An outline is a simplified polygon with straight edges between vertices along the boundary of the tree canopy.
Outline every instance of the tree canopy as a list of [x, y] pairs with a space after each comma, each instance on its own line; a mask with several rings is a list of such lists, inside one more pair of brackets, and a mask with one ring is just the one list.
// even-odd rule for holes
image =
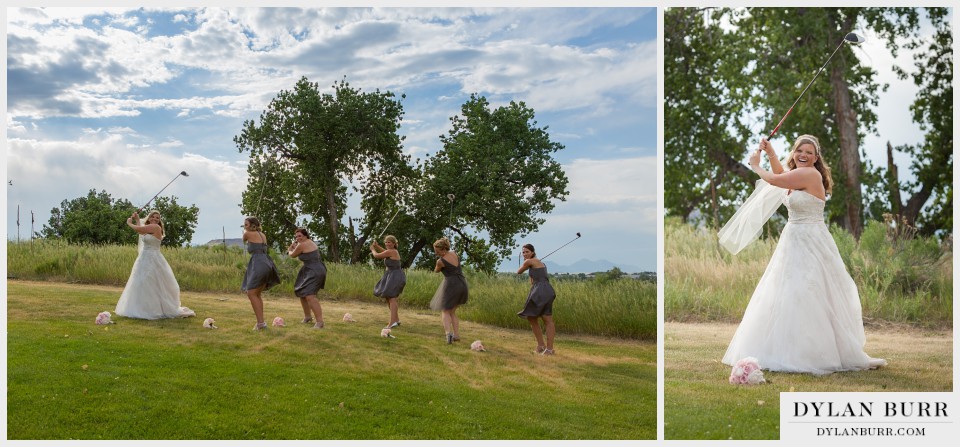
[[544, 221], [543, 215], [553, 211], [555, 200], [566, 200], [568, 181], [560, 165], [551, 155], [563, 149], [562, 145], [551, 140], [546, 127], [538, 128], [534, 111], [521, 101], [492, 109], [485, 97], [474, 94], [461, 108], [461, 115], [451, 117], [451, 129], [440, 139], [444, 147], [426, 162], [423, 170], [424, 186], [416, 195], [417, 217], [423, 231], [412, 249], [415, 253], [425, 246], [429, 251], [431, 238], [446, 230], [455, 240], [459, 240], [467, 260], [481, 270], [492, 271], [500, 260], [510, 256], [516, 245], [515, 235], [523, 236], [537, 229]]
[[[517, 236], [536, 230], [554, 206], [553, 200], [565, 200], [567, 180], [559, 163], [551, 157], [564, 146], [551, 140], [546, 127], [537, 127], [534, 110], [521, 102], [493, 108], [484, 97], [474, 94], [461, 108], [461, 115], [451, 117], [451, 130], [440, 137], [441, 149], [422, 163], [413, 163], [402, 147], [403, 137], [398, 134], [403, 114], [401, 101], [391, 91], [367, 93], [349, 86], [345, 79], [333, 85], [333, 93], [321, 93], [318, 85], [302, 78], [291, 92], [281, 91], [260, 116], [259, 123], [246, 121], [242, 133], [234, 138], [240, 152], [250, 152], [249, 179], [241, 205], [244, 213], [259, 216], [272, 243], [280, 245], [298, 225], [309, 228], [331, 261], [356, 262], [369, 259], [368, 242], [384, 233], [398, 237], [405, 267], [413, 264], [422, 253], [421, 263], [430, 263], [432, 242], [444, 235], [452, 236], [465, 261], [478, 270], [493, 271], [499, 261], [510, 254]], [[363, 216], [344, 216], [348, 198], [358, 192]]]
[[[827, 206], [828, 218], [858, 236], [865, 218], [880, 219], [883, 212], [910, 207], [894, 203], [894, 192], [904, 188], [914, 192], [910, 220], [951, 231], [943, 216], [952, 214], [952, 204], [943, 198], [952, 196], [952, 111], [952, 72], [951, 33], [945, 7], [928, 9], [925, 15], [937, 30], [934, 42], [920, 39], [921, 10], [914, 8], [730, 8], [670, 8], [664, 14], [665, 52], [665, 207], [669, 214], [691, 219], [697, 212], [715, 227], [727, 220], [751, 190], [756, 177], [741, 161], [775, 126], [846, 33], [864, 27], [874, 31], [894, 54], [901, 46], [925, 49], [916, 61], [915, 82], [922, 87], [913, 106], [915, 120], [928, 133], [924, 143], [898, 148], [916, 157], [911, 169], [916, 181], [897, 186], [892, 165], [883, 168], [864, 158], [861, 142], [868, 133], [879, 133], [875, 109], [882, 86], [876, 82], [877, 73], [859, 61], [863, 54], [844, 44], [780, 129], [779, 134], [791, 142], [802, 133], [819, 136], [824, 158], [833, 169], [834, 192]], [[923, 211], [924, 195], [937, 197], [935, 204]], [[777, 147], [778, 155], [784, 156], [790, 147]]]
[[[413, 170], [402, 168], [408, 166], [409, 156], [402, 154], [402, 137], [397, 134], [403, 114], [402, 105], [392, 92], [364, 92], [349, 85], [345, 79], [333, 85], [333, 93], [321, 93], [318, 83], [309, 82], [305, 77], [299, 80], [292, 91], [280, 91], [261, 115], [259, 122], [245, 121], [242, 133], [233, 139], [240, 152], [250, 152], [249, 179], [241, 204], [244, 213], [251, 215], [258, 214], [265, 225], [264, 231], [272, 241], [288, 240], [295, 229], [301, 224], [325, 242], [328, 259], [341, 260], [341, 247], [345, 242], [340, 229], [348, 193], [346, 182], [357, 179], [366, 207], [376, 207], [378, 202], [368, 198], [384, 192], [386, 184], [401, 184], [409, 180]], [[308, 214], [309, 219], [299, 219]]]
[[[137, 209], [128, 199], [115, 199], [104, 190], [98, 192], [92, 189], [84, 196], [69, 200], [63, 200], [59, 208], [53, 208], [48, 223], [44, 225], [40, 235], [45, 238], [62, 238], [72, 243], [109, 244], [121, 244], [136, 243], [138, 235], [126, 225], [126, 219]], [[191, 241], [198, 219], [199, 210], [195, 205], [183, 206], [178, 204], [175, 197], [158, 197], [151, 208], [141, 213], [141, 217], [145, 217], [145, 213], [154, 208], [160, 212], [164, 223], [165, 235], [162, 244], [168, 246], [183, 246]]]

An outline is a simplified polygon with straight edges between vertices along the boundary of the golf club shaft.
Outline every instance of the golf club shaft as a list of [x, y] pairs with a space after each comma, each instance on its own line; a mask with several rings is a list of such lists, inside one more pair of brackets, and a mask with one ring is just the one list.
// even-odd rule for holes
[[155, 199], [168, 187], [183, 174], [177, 174], [177, 176], [173, 179], [162, 189], [152, 198], [145, 204], [137, 210], [138, 214], [144, 209]]
[[378, 241], [383, 235], [389, 227], [391, 223], [392, 223], [394, 219], [400, 211], [400, 209], [398, 209], [388, 222], [384, 228], [381, 232], [377, 237]]
[[776, 126], [767, 138], [768, 140], [773, 137], [797, 104], [813, 83], [819, 76], [833, 57], [846, 42], [845, 38], [820, 68], [814, 77], [806, 86], [793, 104], [784, 115]]
[[540, 258], [538, 258], [542, 261], [554, 253], [558, 251], [573, 242], [580, 238], [579, 234], [577, 237], [558, 248], [553, 251], [550, 253]]

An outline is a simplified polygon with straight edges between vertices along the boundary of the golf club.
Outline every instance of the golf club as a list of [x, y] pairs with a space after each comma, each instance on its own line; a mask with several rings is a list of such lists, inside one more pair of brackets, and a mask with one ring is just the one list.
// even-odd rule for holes
[[168, 187], [176, 180], [181, 176], [187, 177], [188, 175], [186, 171], [182, 171], [172, 180], [152, 198], [145, 204], [137, 210], [138, 214], [144, 209], [155, 199]]
[[577, 237], [568, 242], [547, 255], [540, 258], [539, 257], [540, 261], [542, 261], [554, 253], [573, 242], [581, 237], [581, 233], [577, 231], [576, 236]]
[[[457, 197], [452, 193], [447, 195], [447, 197], [450, 202], [450, 212], [448, 220], [448, 227], [452, 227], [452, 215], [453, 211], [454, 199]], [[452, 228], [451, 229], [451, 236], [452, 238]]]
[[399, 207], [398, 209], [388, 222], [384, 228], [377, 237], [376, 240], [379, 240], [383, 235], [389, 227], [389, 226], [400, 211]]
[[827, 60], [820, 68], [816, 74], [806, 86], [793, 104], [779, 122], [767, 138], [767, 140], [771, 139], [776, 133], [802, 97], [807, 91], [822, 72], [833, 57], [840, 49], [846, 43], [858, 45], [866, 41], [864, 38], [854, 33], [848, 33]]

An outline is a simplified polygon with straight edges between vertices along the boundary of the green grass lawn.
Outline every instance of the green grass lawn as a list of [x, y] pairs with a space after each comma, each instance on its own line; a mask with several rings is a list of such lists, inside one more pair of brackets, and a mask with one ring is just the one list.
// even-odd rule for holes
[[953, 337], [951, 331], [919, 329], [903, 326], [867, 329], [866, 351], [870, 356], [888, 359], [889, 365], [878, 370], [836, 373], [819, 377], [807, 374], [763, 372], [768, 383], [756, 386], [732, 385], [727, 382], [732, 367], [719, 363], [736, 328], [736, 324], [716, 323], [687, 323], [665, 322], [664, 327], [664, 439], [779, 439], [779, 392], [838, 392], [849, 391], [872, 392], [907, 392], [952, 391], [952, 370]]
[[[181, 303], [197, 312], [197, 318], [149, 321], [113, 317], [117, 324], [99, 327], [93, 323], [98, 311], [113, 310], [122, 289], [116, 287], [8, 280], [7, 393], [7, 433], [9, 439], [654, 439], [656, 435], [656, 347], [654, 342], [564, 334], [562, 320], [558, 320], [557, 356], [547, 357], [531, 354], [536, 343], [529, 331], [501, 328], [462, 321], [462, 343], [446, 345], [438, 313], [400, 308], [402, 326], [394, 330], [397, 339], [380, 338], [380, 329], [388, 318], [385, 306], [321, 295], [327, 329], [317, 330], [299, 323], [303, 311], [294, 297], [266, 296], [266, 320], [282, 315], [288, 326], [258, 333], [251, 330], [255, 321], [246, 297], [238, 293], [183, 293]], [[481, 339], [488, 352], [469, 351], [470, 341]], [[201, 328], [205, 317], [214, 317], [219, 330]], [[341, 322], [344, 312], [352, 313], [357, 323]]]

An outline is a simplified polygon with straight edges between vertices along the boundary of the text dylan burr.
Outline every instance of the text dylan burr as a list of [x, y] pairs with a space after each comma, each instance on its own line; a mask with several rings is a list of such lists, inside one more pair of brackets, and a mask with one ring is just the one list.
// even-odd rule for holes
[[929, 417], [934, 418], [947, 417], [947, 402], [881, 402], [879, 406], [872, 402], [849, 402], [845, 403], [831, 402], [794, 402], [794, 417], [835, 417], [842, 418], [846, 417], [855, 418], [876, 416], [881, 417]]

